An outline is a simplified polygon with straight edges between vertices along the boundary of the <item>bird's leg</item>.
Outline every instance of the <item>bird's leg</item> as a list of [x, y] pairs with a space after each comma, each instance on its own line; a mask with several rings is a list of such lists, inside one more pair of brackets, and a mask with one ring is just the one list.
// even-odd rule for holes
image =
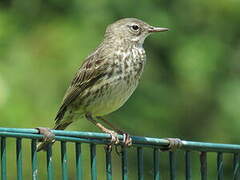
[[43, 135], [43, 142], [47, 142], [52, 143], [55, 141], [55, 134], [53, 133], [52, 132], [49, 128], [41, 127], [37, 127], [36, 129], [40, 132], [38, 133]]
[[183, 143], [182, 142], [180, 139], [176, 138], [164, 138], [169, 141], [169, 145], [167, 147], [161, 148], [159, 148], [163, 151], [173, 151], [181, 147]]
[[124, 132], [116, 127], [111, 123], [102, 117], [98, 116], [96, 118], [102, 121], [113, 129], [118, 133], [120, 134], [124, 134]]
[[118, 133], [122, 135], [123, 135], [123, 141], [125, 146], [131, 146], [132, 144], [132, 140], [129, 134], [121, 130], [116, 127], [111, 123], [102, 117], [99, 116], [97, 117], [96, 118], [102, 121], [113, 129]]
[[95, 120], [94, 119], [91, 114], [86, 114], [85, 116], [87, 119], [88, 120], [98, 127], [99, 129], [106, 133], [110, 134], [111, 136], [111, 142], [115, 144], [118, 144], [119, 142], [119, 140], [117, 136], [118, 134], [116, 132], [106, 128], [107, 127], [105, 127], [100, 123]]

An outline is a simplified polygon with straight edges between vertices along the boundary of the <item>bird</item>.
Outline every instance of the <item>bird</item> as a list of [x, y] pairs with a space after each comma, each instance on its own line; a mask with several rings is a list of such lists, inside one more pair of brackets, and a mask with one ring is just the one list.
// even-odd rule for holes
[[[135, 18], [123, 18], [107, 26], [103, 40], [97, 48], [88, 56], [86, 58], [78, 70], [69, 87], [66, 92], [55, 118], [55, 123], [54, 130], [63, 130], [72, 123], [78, 119], [85, 116], [85, 118], [91, 122], [102, 131], [111, 135], [111, 141], [114, 145], [119, 143], [118, 134], [124, 135], [124, 145], [131, 145], [132, 141], [130, 136], [126, 132], [121, 130], [102, 117], [115, 111], [124, 105], [124, 104], [134, 92], [138, 85], [146, 63], [146, 54], [143, 47], [144, 41], [150, 34], [157, 32], [164, 32], [170, 30], [167, 28], [152, 26], [142, 20]], [[44, 135], [44, 140], [38, 144], [37, 149], [39, 151], [46, 148], [47, 144], [54, 138], [54, 136], [49, 128], [38, 127], [39, 133]], [[104, 127], [103, 123], [104, 123], [111, 128]]]

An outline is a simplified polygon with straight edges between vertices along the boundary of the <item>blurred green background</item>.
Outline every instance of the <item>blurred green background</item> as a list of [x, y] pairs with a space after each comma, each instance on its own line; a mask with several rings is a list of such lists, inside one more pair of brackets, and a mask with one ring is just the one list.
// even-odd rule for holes
[[[33, 0], [1, 0], [0, 5], [0, 126], [5, 127], [33, 128], [40, 126], [52, 127], [54, 123], [54, 117], [65, 91], [78, 68], [86, 56], [101, 42], [106, 26], [118, 19], [125, 17], [136, 17], [156, 26], [169, 27], [171, 31], [164, 33], [155, 34], [147, 38], [144, 45], [147, 55], [147, 64], [140, 85], [134, 94], [122, 108], [108, 116], [109, 120], [133, 135], [160, 137], [177, 137], [188, 140], [227, 143], [240, 143], [239, 135], [240, 123], [240, 62], [240, 1], [236, 0], [205, 0], [199, 1], [193, 0], [171, 1], [164, 0], [138, 1], [121, 1], [99, 0], [95, 1], [59, 0]], [[92, 124], [82, 119], [70, 126], [67, 130], [92, 131], [99, 131]], [[225, 175], [230, 177], [231, 165], [230, 159], [226, 164], [226, 171]], [[30, 166], [27, 160], [23, 175], [30, 176]], [[14, 143], [9, 142], [8, 154], [15, 153]], [[99, 179], [104, 179], [104, 166], [100, 165]], [[130, 156], [130, 162], [136, 167], [134, 150]], [[74, 179], [74, 163], [71, 163], [70, 172], [70, 177]], [[146, 161], [146, 167], [151, 166], [151, 153]], [[99, 148], [99, 162], [104, 159], [102, 150]], [[152, 172], [150, 168], [146, 173], [146, 179], [150, 179]], [[14, 173], [8, 173], [9, 179], [15, 179]], [[130, 172], [131, 179], [136, 179], [136, 173]], [[29, 152], [29, 143], [26, 142], [26, 147], [24, 151]], [[113, 165], [120, 168], [120, 165], [117, 159]], [[215, 167], [215, 159], [211, 158], [210, 163]], [[60, 170], [56, 170], [56, 177], [61, 176]], [[116, 168], [116, 176], [120, 175], [119, 169]], [[40, 159], [45, 157], [44, 153], [40, 153]], [[60, 164], [56, 161], [56, 168], [60, 168]], [[84, 157], [88, 162], [88, 153]], [[60, 151], [56, 147], [56, 154]], [[200, 171], [196, 167], [196, 174]], [[41, 167], [45, 166], [42, 161]], [[69, 158], [74, 160], [74, 156]]]

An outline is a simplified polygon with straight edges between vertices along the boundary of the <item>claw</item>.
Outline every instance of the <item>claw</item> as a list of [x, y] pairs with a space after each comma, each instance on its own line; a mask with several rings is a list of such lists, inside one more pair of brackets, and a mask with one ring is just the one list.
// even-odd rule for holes
[[117, 145], [118, 145], [120, 141], [119, 142], [118, 135], [116, 132], [112, 131], [108, 131], [107, 133], [111, 135], [111, 137], [110, 144], [107, 144], [105, 147], [105, 151], [111, 152], [112, 150], [112, 148], [114, 144]]
[[115, 145], [120, 143], [118, 142], [120, 142], [118, 138], [118, 134], [117, 133], [113, 131], [111, 131], [107, 132], [111, 135], [111, 144], [115, 144]]
[[104, 147], [104, 148], [106, 152], [111, 152], [112, 150], [112, 146], [113, 145], [109, 144]]
[[132, 144], [132, 139], [129, 134], [125, 133], [123, 133], [123, 140], [124, 146], [131, 146]]
[[165, 139], [169, 141], [169, 145], [166, 147], [160, 149], [163, 151], [174, 151], [182, 146], [183, 143], [182, 143], [181, 139], [175, 138], [167, 138]]

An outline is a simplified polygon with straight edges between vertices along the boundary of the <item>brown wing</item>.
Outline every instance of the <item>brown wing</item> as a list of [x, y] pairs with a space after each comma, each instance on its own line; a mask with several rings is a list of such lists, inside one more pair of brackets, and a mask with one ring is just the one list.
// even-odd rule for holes
[[72, 81], [70, 86], [67, 91], [63, 99], [62, 105], [57, 113], [55, 120], [58, 121], [62, 119], [66, 111], [68, 106], [80, 95], [82, 91], [96, 83], [96, 82], [107, 74], [107, 69], [108, 65], [107, 62], [103, 62], [104, 58], [100, 56], [96, 53], [87, 58], [82, 65]]

